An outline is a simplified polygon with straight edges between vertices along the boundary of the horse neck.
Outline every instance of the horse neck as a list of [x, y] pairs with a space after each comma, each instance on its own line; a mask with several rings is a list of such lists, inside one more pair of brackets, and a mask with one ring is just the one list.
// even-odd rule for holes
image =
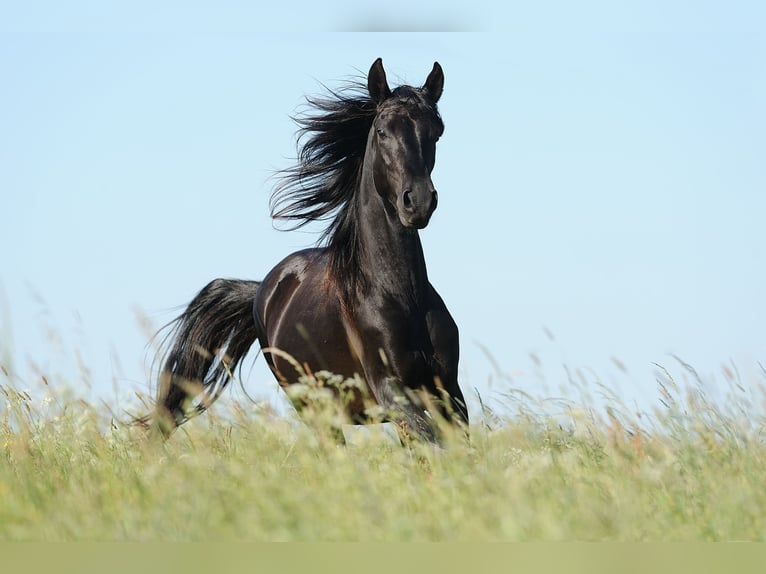
[[421, 302], [428, 292], [428, 281], [426, 265], [421, 241], [417, 229], [407, 229], [400, 223], [396, 210], [385, 201], [375, 187], [370, 162], [365, 161], [356, 209], [355, 217], [358, 227], [359, 247], [359, 270], [366, 278], [365, 284], [371, 289], [385, 291], [394, 296], [402, 296], [410, 301]]

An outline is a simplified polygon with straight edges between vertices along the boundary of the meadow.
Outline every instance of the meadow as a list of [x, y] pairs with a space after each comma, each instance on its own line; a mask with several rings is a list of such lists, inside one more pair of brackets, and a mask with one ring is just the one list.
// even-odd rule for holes
[[31, 390], [23, 390], [4, 366], [0, 381], [0, 540], [82, 541], [241, 541], [634, 541], [763, 540], [766, 529], [766, 454], [763, 380], [744, 382], [732, 371], [725, 372], [726, 397], [712, 403], [699, 384], [680, 384], [669, 371], [659, 367], [657, 382], [662, 398], [652, 412], [634, 412], [612, 396], [597, 408], [588, 399], [540, 400], [509, 389], [502, 409], [485, 405], [483, 416], [473, 418], [469, 442], [461, 435], [448, 435], [443, 449], [416, 443], [399, 446], [373, 439], [351, 447], [339, 444], [332, 432], [333, 410], [317, 408], [301, 423], [291, 415], [277, 415], [266, 406], [224, 397], [208, 413], [191, 421], [165, 442], [140, 427], [125, 424], [127, 413], [144, 411], [149, 398], [137, 396], [132, 404], [92, 404], [69, 393], [64, 383], [47, 379]]

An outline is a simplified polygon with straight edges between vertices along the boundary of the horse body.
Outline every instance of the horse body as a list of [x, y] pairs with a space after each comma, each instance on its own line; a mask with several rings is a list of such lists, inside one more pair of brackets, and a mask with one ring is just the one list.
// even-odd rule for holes
[[[259, 341], [270, 367], [285, 390], [300, 379], [296, 364], [314, 371], [325, 370], [348, 377], [360, 375], [368, 385], [369, 395], [396, 422], [428, 440], [436, 440], [437, 428], [425, 411], [468, 422], [467, 410], [457, 380], [459, 341], [457, 326], [429, 280], [418, 230], [427, 225], [439, 199], [430, 176], [435, 163], [435, 145], [444, 128], [436, 108], [443, 86], [443, 73], [437, 63], [422, 88], [402, 86], [391, 92], [380, 60], [375, 61], [368, 75], [368, 98], [337, 97], [332, 101], [313, 102], [322, 114], [303, 120], [304, 132], [312, 137], [304, 146], [300, 164], [285, 174], [285, 182], [276, 190], [273, 216], [299, 221], [298, 226], [332, 215], [326, 246], [294, 252], [273, 268], [261, 282], [237, 282], [227, 303], [203, 313], [192, 313], [196, 300], [215, 301], [212, 291], [226, 289], [226, 280], [217, 280], [202, 290], [179, 320], [160, 386], [160, 403], [175, 427], [189, 416], [183, 398], [191, 396], [183, 381], [198, 381], [209, 399], [196, 408], [203, 411], [220, 393], [243, 356], [246, 340]], [[212, 313], [219, 316], [217, 347], [205, 339], [207, 355], [193, 366], [188, 354], [194, 351], [187, 323], [195, 322], [201, 331]], [[354, 422], [364, 421], [364, 402], [359, 395], [347, 407]], [[243, 333], [241, 307], [251, 301], [252, 320]]]

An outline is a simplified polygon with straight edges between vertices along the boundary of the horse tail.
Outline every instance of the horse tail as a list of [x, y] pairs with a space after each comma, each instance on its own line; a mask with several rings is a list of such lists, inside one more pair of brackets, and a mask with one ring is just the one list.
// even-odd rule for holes
[[[165, 437], [169, 436], [176, 428], [194, 416], [200, 414], [212, 405], [233, 378], [235, 371], [255, 341], [258, 335], [253, 313], [253, 301], [260, 283], [256, 281], [216, 279], [204, 287], [194, 298], [182, 314], [164, 328], [171, 329], [165, 339], [168, 347], [159, 376], [157, 401], [154, 422]], [[145, 417], [144, 422], [148, 422], [149, 417]]]

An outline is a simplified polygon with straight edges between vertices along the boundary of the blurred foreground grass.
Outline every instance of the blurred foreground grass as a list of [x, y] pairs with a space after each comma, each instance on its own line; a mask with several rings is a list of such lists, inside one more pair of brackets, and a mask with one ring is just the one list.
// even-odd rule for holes
[[489, 412], [472, 427], [470, 445], [455, 437], [440, 452], [426, 445], [403, 447], [374, 442], [352, 447], [338, 446], [319, 415], [310, 427], [251, 405], [223, 399], [209, 412], [185, 425], [165, 443], [150, 439], [142, 429], [118, 424], [106, 406], [97, 406], [55, 391], [50, 383], [33, 392], [19, 390], [6, 371], [0, 401], [0, 540], [282, 540], [411, 541], [434, 540], [763, 540], [766, 534], [766, 455], [763, 389], [749, 390], [737, 383], [739, 395], [729, 396], [718, 406], [710, 404], [698, 388], [680, 388], [666, 371], [660, 383], [663, 403], [651, 414], [632, 414], [614, 398], [602, 410], [569, 402], [556, 403], [555, 409], [531, 408], [522, 396], [511, 402], [520, 406], [501, 416]]

